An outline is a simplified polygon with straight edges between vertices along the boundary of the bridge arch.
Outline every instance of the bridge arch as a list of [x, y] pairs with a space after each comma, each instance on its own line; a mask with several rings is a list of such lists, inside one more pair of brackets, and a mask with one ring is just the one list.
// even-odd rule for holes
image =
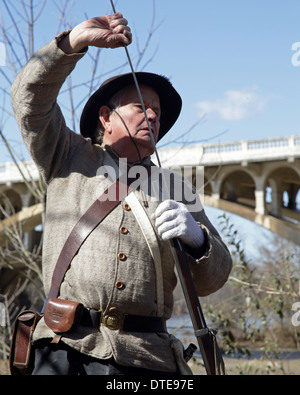
[[211, 182], [205, 175], [204, 178], [204, 195], [211, 196], [212, 194], [212, 187]]
[[265, 179], [266, 201], [266, 213], [279, 218], [285, 218], [289, 220], [300, 222], [299, 202], [300, 196], [300, 171], [294, 166], [291, 165], [287, 164], [275, 167], [267, 173]]
[[240, 170], [236, 170], [229, 172], [223, 176], [222, 181], [221, 179], [219, 194], [220, 192], [220, 198], [228, 201], [237, 203], [254, 208], [255, 206], [255, 194], [256, 184], [254, 178], [249, 171], [242, 169]]
[[[14, 184], [13, 187], [2, 185], [0, 188], [0, 221], [6, 223], [8, 221], [22, 223], [23, 232], [22, 237], [24, 244], [30, 252], [40, 244], [42, 236], [42, 228], [39, 226], [42, 222], [42, 215], [40, 215], [40, 206], [33, 195], [20, 183], [18, 184]], [[4, 246], [6, 242], [6, 238], [3, 232], [4, 227], [0, 226], [0, 245]]]
[[0, 213], [0, 217], [1, 221], [5, 217], [4, 212], [8, 215], [12, 215], [18, 212], [22, 209], [22, 199], [19, 193], [12, 189], [9, 188], [3, 189], [0, 194], [0, 204], [1, 208]]

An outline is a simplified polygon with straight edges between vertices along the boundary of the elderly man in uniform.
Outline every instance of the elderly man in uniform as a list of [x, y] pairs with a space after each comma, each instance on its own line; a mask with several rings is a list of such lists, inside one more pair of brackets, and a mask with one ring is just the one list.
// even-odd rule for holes
[[[192, 374], [183, 357], [183, 348], [180, 341], [166, 331], [166, 322], [172, 314], [174, 289], [177, 282], [169, 240], [176, 237], [184, 243], [198, 294], [204, 296], [220, 289], [228, 279], [232, 263], [229, 251], [203, 211], [190, 212], [184, 203], [168, 199], [162, 203], [136, 192], [141, 202], [148, 199], [149, 203], [141, 205], [155, 233], [156, 242], [161, 260], [158, 265], [130, 205], [124, 198], [87, 238], [74, 258], [61, 284], [59, 295], [60, 300], [80, 302], [86, 312], [83, 317], [95, 312], [103, 318], [95, 325], [91, 320], [81, 319], [75, 328], [57, 337], [42, 318], [36, 327], [34, 335], [35, 366], [32, 374], [59, 374], [63, 375], [94, 374]], [[45, 291], [48, 295], [56, 261], [72, 229], [98, 195], [100, 182], [107, 183], [106, 176], [98, 177], [99, 168], [106, 165], [118, 168], [121, 158], [126, 160], [129, 168], [136, 166], [148, 166], [154, 150], [150, 133], [157, 142], [165, 135], [175, 122], [181, 110], [181, 98], [166, 78], [150, 73], [136, 73], [151, 129], [149, 130], [132, 76], [128, 74], [115, 77], [103, 83], [87, 103], [81, 116], [80, 135], [68, 129], [56, 100], [61, 86], [90, 46], [113, 48], [130, 45], [132, 38], [126, 19], [119, 13], [93, 18], [83, 22], [70, 31], [62, 33], [37, 52], [19, 74], [12, 87], [12, 101], [16, 118], [25, 142], [47, 185], [46, 220], [44, 232], [43, 271]], [[117, 327], [110, 327], [105, 319], [113, 314], [121, 318]]]

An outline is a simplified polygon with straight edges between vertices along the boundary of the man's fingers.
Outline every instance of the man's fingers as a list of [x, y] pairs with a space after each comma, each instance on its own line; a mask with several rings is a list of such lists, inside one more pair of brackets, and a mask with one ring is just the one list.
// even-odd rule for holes
[[112, 34], [119, 34], [124, 33], [125, 35], [125, 32], [130, 33], [131, 31], [131, 29], [127, 26], [122, 25], [118, 25], [118, 26], [114, 28], [112, 32], [114, 33]]
[[160, 216], [156, 218], [155, 225], [158, 228], [164, 224], [165, 223], [172, 221], [176, 218], [176, 212], [175, 214], [174, 210], [169, 210], [164, 212], [160, 215]]
[[132, 41], [132, 36], [130, 32], [126, 31], [124, 33], [120, 34], [112, 34], [107, 40], [107, 47], [112, 48], [118, 48], [118, 47], [130, 45]]
[[179, 230], [177, 227], [177, 221], [175, 220], [171, 220], [161, 224], [157, 229], [159, 236], [161, 236], [163, 240], [167, 240], [170, 238], [176, 237], [179, 236]]
[[112, 34], [109, 39], [108, 41], [109, 45], [109, 47], [114, 48], [130, 45], [132, 41], [132, 35], [130, 27], [129, 28], [127, 19], [123, 18], [122, 13], [118, 13], [112, 16], [113, 19], [110, 22], [110, 27], [112, 30]]
[[156, 218], [160, 217], [163, 213], [169, 210], [173, 210], [178, 208], [178, 204], [176, 201], [170, 200], [166, 200], [159, 205], [156, 210], [155, 215]]
[[128, 25], [128, 20], [124, 18], [120, 18], [116, 19], [112, 19], [110, 22], [110, 27], [113, 29], [119, 25], [126, 26]]

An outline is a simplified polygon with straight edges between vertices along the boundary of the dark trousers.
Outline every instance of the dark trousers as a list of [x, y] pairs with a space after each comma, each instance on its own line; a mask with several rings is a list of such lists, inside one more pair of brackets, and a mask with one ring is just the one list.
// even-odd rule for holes
[[106, 360], [101, 360], [88, 356], [77, 351], [66, 345], [62, 341], [58, 344], [51, 344], [49, 340], [43, 340], [36, 343], [35, 348], [35, 363], [32, 375], [175, 375], [176, 373], [165, 372], [149, 370], [147, 369], [126, 367], [117, 364], [113, 358]]

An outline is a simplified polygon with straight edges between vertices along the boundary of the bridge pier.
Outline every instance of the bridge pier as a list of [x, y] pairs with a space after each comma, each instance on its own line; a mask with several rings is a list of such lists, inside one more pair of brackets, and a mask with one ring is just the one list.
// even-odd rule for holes
[[263, 190], [255, 190], [255, 212], [260, 215], [265, 215], [266, 211], [265, 204], [265, 191]]
[[269, 179], [269, 184], [272, 192], [271, 193], [271, 207], [270, 214], [276, 217], [280, 217], [281, 211], [281, 204], [282, 196], [281, 192], [279, 188], [278, 181], [272, 178]]
[[290, 184], [286, 191], [288, 195], [288, 203], [287, 207], [292, 210], [297, 210], [297, 197], [299, 190], [299, 185], [291, 184]]

